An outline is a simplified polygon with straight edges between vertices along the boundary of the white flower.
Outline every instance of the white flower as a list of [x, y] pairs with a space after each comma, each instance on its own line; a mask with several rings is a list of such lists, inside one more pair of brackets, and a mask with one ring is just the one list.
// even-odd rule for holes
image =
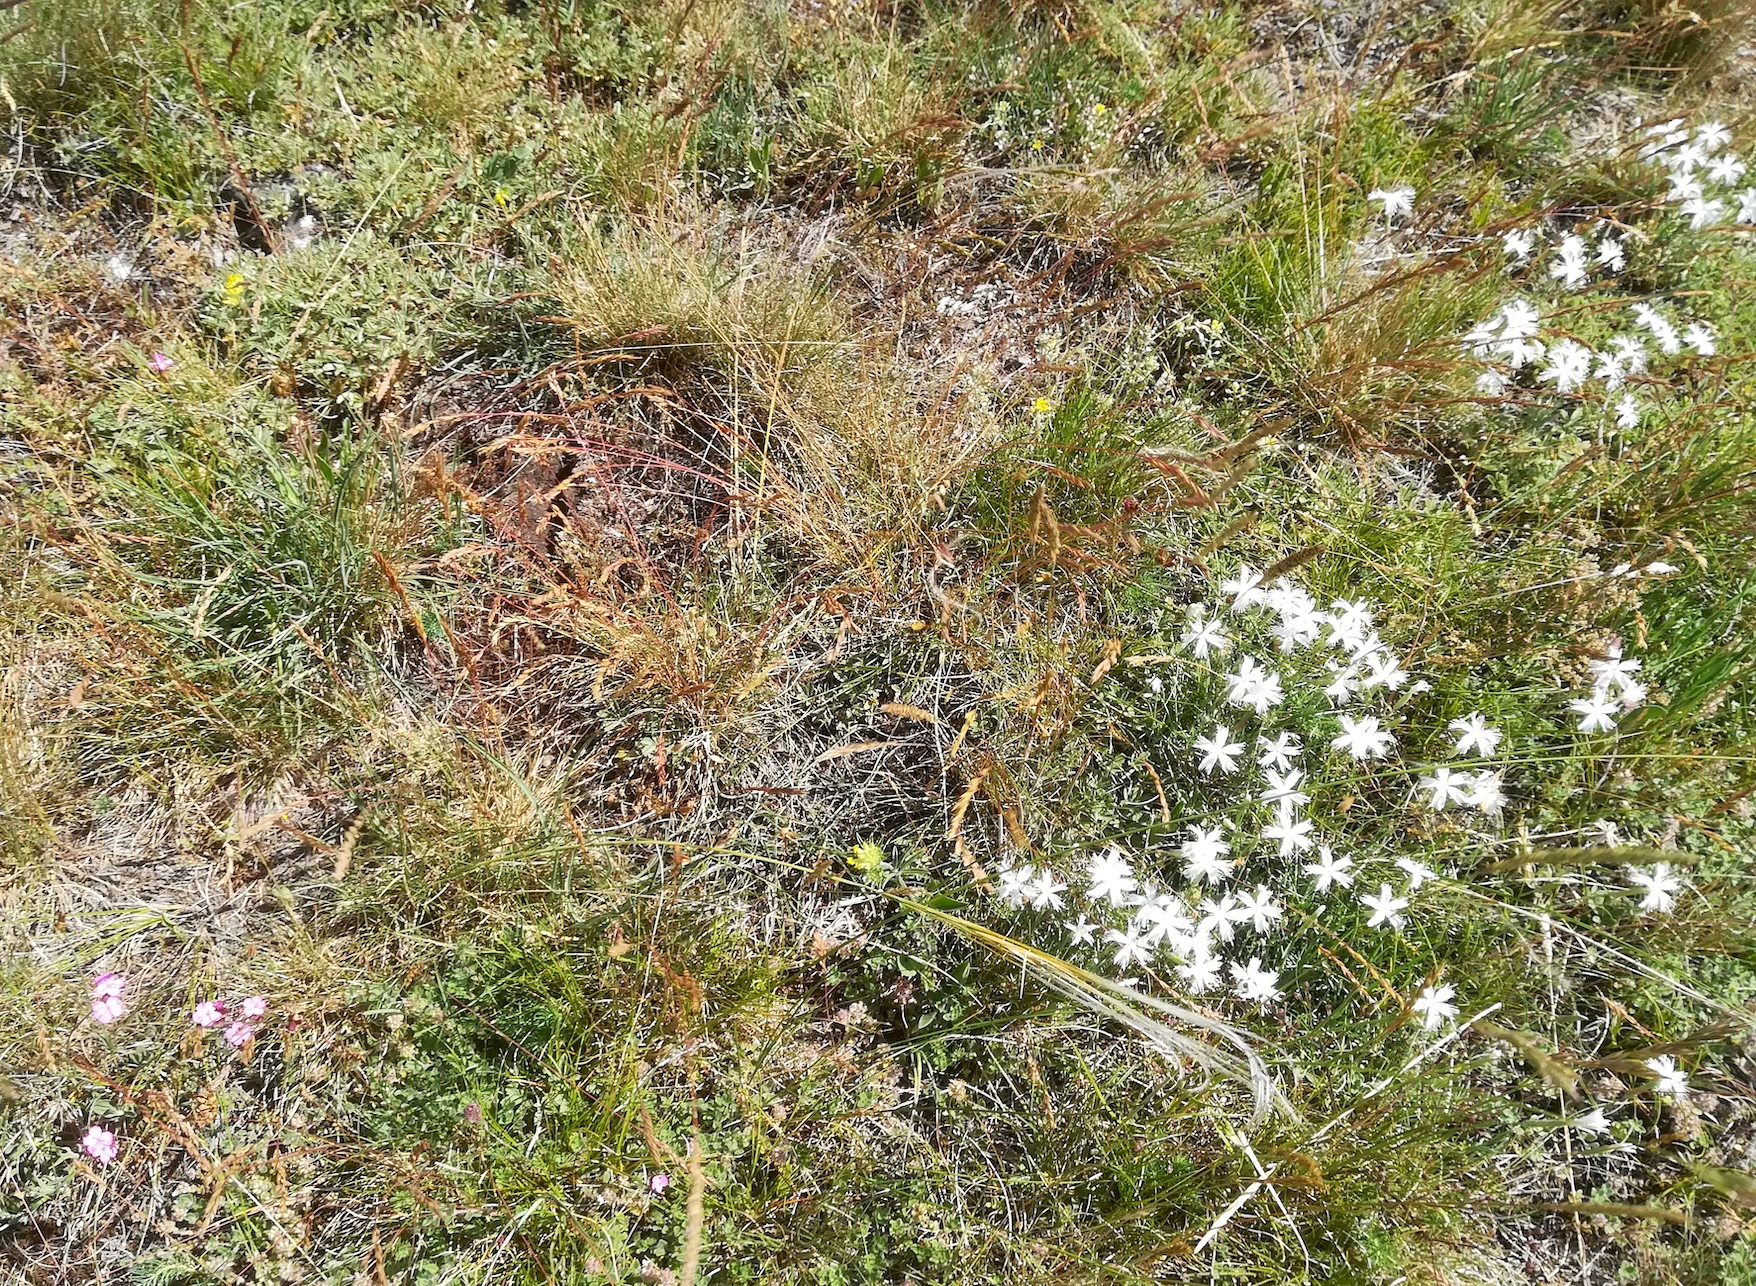
[[1473, 775], [1467, 801], [1468, 805], [1490, 815], [1497, 815], [1502, 809], [1507, 799], [1503, 787], [1503, 779], [1499, 773], [1488, 770], [1480, 770]]
[[1681, 352], [1681, 339], [1674, 325], [1650, 306], [1637, 302], [1631, 307], [1639, 323], [1651, 333], [1664, 354], [1673, 356]]
[[1670, 1055], [1661, 1055], [1644, 1061], [1644, 1065], [1655, 1074], [1656, 1080], [1654, 1088], [1656, 1093], [1681, 1099], [1687, 1096], [1689, 1087], [1686, 1075]]
[[1448, 730], [1458, 735], [1455, 752], [1460, 757], [1475, 754], [1490, 756], [1495, 753], [1503, 734], [1499, 731], [1487, 725], [1484, 715], [1478, 711], [1451, 721], [1448, 726]]
[[1232, 597], [1232, 610], [1238, 612], [1266, 603], [1266, 595], [1261, 588], [1261, 577], [1251, 565], [1243, 564], [1231, 579], [1221, 583], [1220, 590]]
[[1549, 275], [1570, 288], [1576, 288], [1588, 281], [1587, 252], [1586, 243], [1582, 237], [1570, 234], [1563, 238], [1558, 254], [1550, 264]]
[[998, 870], [996, 893], [1006, 905], [1017, 908], [1023, 906], [1029, 896], [1035, 877], [1034, 867], [1028, 864], [1016, 866], [1009, 862]]
[[1394, 222], [1397, 218], [1412, 215], [1414, 198], [1416, 194], [1414, 187], [1403, 186], [1390, 189], [1376, 189], [1368, 193], [1367, 200], [1381, 202], [1384, 216], [1387, 222]]
[[1200, 765], [1202, 771], [1210, 776], [1216, 769], [1228, 775], [1236, 771], [1238, 757], [1244, 753], [1244, 744], [1230, 741], [1231, 734], [1227, 725], [1218, 725], [1209, 737], [1195, 739], [1194, 748], [1202, 754]]
[[1453, 799], [1460, 803], [1466, 802], [1468, 797], [1467, 774], [1456, 774], [1448, 767], [1438, 766], [1431, 775], [1420, 778], [1417, 789], [1432, 792], [1428, 806], [1435, 811], [1443, 811]]
[[1069, 935], [1073, 946], [1089, 945], [1093, 943], [1097, 930], [1102, 926], [1091, 921], [1082, 913], [1077, 920], [1064, 922], [1064, 927]]
[[1145, 899], [1137, 914], [1137, 920], [1144, 929], [1142, 940], [1150, 946], [1156, 947], [1168, 939], [1181, 942], [1187, 939], [1194, 926], [1186, 907], [1179, 899], [1169, 894], [1156, 894]]
[[1216, 935], [1224, 942], [1231, 942], [1235, 933], [1234, 911], [1236, 903], [1233, 895], [1227, 894], [1217, 899], [1210, 898], [1201, 902], [1197, 908], [1201, 918], [1196, 927], [1196, 940], [1205, 941]]
[[1278, 641], [1280, 650], [1287, 654], [1317, 641], [1328, 618], [1312, 605], [1294, 612], [1283, 613], [1281, 620], [1270, 631]]
[[1588, 665], [1593, 677], [1593, 688], [1595, 693], [1604, 693], [1613, 688], [1621, 688], [1636, 678], [1643, 665], [1638, 659], [1624, 658], [1619, 645], [1612, 645], [1603, 657], [1589, 660]]
[[1561, 339], [1549, 347], [1547, 364], [1538, 375], [1539, 380], [1555, 383], [1556, 392], [1565, 393], [1576, 391], [1590, 376], [1592, 354], [1589, 348], [1571, 339]]
[[1324, 693], [1336, 704], [1341, 704], [1353, 696], [1360, 684], [1360, 680], [1357, 667], [1353, 665], [1343, 666], [1334, 661], [1328, 661], [1325, 666], [1335, 676], [1324, 689]]
[[1191, 838], [1182, 845], [1180, 851], [1184, 859], [1184, 876], [1192, 881], [1216, 883], [1230, 873], [1235, 863], [1226, 857], [1231, 852], [1229, 844], [1222, 839], [1219, 827], [1205, 828], [1198, 825], [1190, 825]]
[[1698, 139], [1695, 143], [1687, 144], [1677, 149], [1670, 157], [1667, 163], [1674, 173], [1690, 173], [1706, 163], [1711, 145]]
[[1583, 1134], [1598, 1135], [1608, 1133], [1612, 1126], [1602, 1106], [1596, 1106], [1589, 1112], [1568, 1120], [1567, 1126]]
[[1182, 637], [1183, 643], [1188, 646], [1196, 658], [1204, 660], [1211, 654], [1222, 655], [1230, 650], [1231, 643], [1222, 623], [1217, 619], [1207, 617], [1205, 607], [1199, 604], [1190, 608], [1186, 627]]
[[1640, 158], [1649, 160], [1687, 140], [1689, 136], [1687, 130], [1681, 127], [1683, 122], [1680, 117], [1667, 122], [1656, 124], [1647, 128], [1645, 132], [1650, 141], [1643, 145], [1639, 152]]
[[1689, 218], [1691, 230], [1699, 231], [1717, 224], [1723, 216], [1725, 207], [1723, 201], [1695, 196], [1684, 201], [1680, 207], [1680, 212]]
[[1411, 1006], [1412, 1011], [1423, 1016], [1423, 1029], [1434, 1030], [1457, 1015], [1459, 1011], [1457, 1006], [1450, 1003], [1456, 993], [1455, 988], [1447, 983], [1436, 986], [1426, 986]]
[[1279, 853], [1282, 858], [1293, 856], [1311, 849], [1315, 842], [1310, 836], [1314, 824], [1309, 820], [1293, 821], [1289, 815], [1283, 813], [1275, 823], [1265, 827], [1262, 832], [1263, 839], [1277, 840], [1279, 844]]
[[1234, 992], [1241, 1000], [1270, 1003], [1282, 997], [1276, 986], [1279, 976], [1279, 972], [1263, 969], [1260, 957], [1252, 957], [1247, 964], [1241, 966], [1234, 961], [1230, 967], [1234, 980]]
[[1316, 891], [1320, 894], [1326, 893], [1331, 886], [1351, 887], [1353, 880], [1351, 869], [1354, 863], [1347, 856], [1335, 856], [1329, 846], [1318, 846], [1318, 861], [1304, 866], [1304, 872], [1316, 879]]
[[1507, 257], [1515, 263], [1521, 263], [1529, 259], [1534, 250], [1536, 238], [1534, 230], [1523, 229], [1506, 232], [1502, 237], [1504, 251]]
[[1363, 654], [1370, 672], [1362, 683], [1363, 689], [1368, 691], [1376, 687], [1383, 686], [1394, 692], [1410, 677], [1408, 672], [1402, 668], [1400, 660], [1386, 650], [1381, 648]]
[[1373, 615], [1369, 605], [1363, 601], [1350, 601], [1338, 599], [1332, 602], [1328, 621], [1330, 646], [1343, 648], [1352, 656], [1366, 649], [1367, 640], [1372, 636]]
[[1756, 187], [1740, 191], [1737, 195], [1738, 205], [1737, 222], [1741, 224], [1756, 224]]
[[1362, 905], [1372, 912], [1367, 927], [1387, 927], [1400, 930], [1406, 918], [1401, 914], [1410, 904], [1408, 899], [1395, 897], [1387, 883], [1381, 883], [1378, 896], [1366, 895], [1360, 899]]
[[1260, 795], [1261, 802], [1276, 805], [1280, 811], [1285, 812], [1309, 802], [1309, 795], [1297, 789], [1305, 775], [1298, 769], [1289, 769], [1283, 774], [1268, 768], [1265, 773], [1267, 785]]
[[1615, 726], [1614, 716], [1616, 705], [1604, 694], [1595, 694], [1588, 698], [1575, 699], [1569, 703], [1569, 708], [1580, 716], [1578, 727], [1581, 732], [1612, 731]]
[[1353, 758], [1361, 761], [1383, 757], [1394, 745], [1394, 738], [1391, 733], [1380, 728], [1378, 719], [1374, 716], [1363, 716], [1357, 720], [1347, 715], [1339, 716], [1342, 732], [1331, 740], [1332, 748], [1347, 749]]
[[1626, 262], [1625, 241], [1606, 234], [1600, 241], [1596, 253], [1597, 262], [1611, 272], [1620, 272], [1625, 266]]
[[1107, 852], [1092, 857], [1089, 862], [1087, 895], [1093, 902], [1108, 901], [1119, 908], [1134, 905], [1133, 896], [1138, 886], [1130, 863], [1118, 847], [1112, 846]]
[[1705, 149], [1715, 149], [1727, 146], [1732, 142], [1732, 134], [1729, 128], [1719, 121], [1711, 121], [1698, 126], [1695, 137], [1699, 146]]
[[1281, 917], [1282, 911], [1265, 885], [1258, 884], [1253, 894], [1245, 893], [1239, 895], [1237, 915], [1239, 923], [1249, 923], [1256, 933], [1266, 933], [1274, 921]]
[[[1699, 179], [1695, 178], [1690, 170], [1677, 170], [1672, 173], [1667, 199], [1673, 202], [1699, 202], [1704, 193], [1704, 188]], [[1686, 203], [1683, 212], [1688, 212]]]
[[1628, 876], [1630, 884], [1646, 890], [1639, 907], [1643, 910], [1664, 913], [1670, 912], [1675, 904], [1675, 893], [1681, 889], [1681, 880], [1673, 874], [1668, 863], [1657, 863], [1650, 872], [1631, 871]]
[[1637, 681], [1630, 680], [1623, 683], [1620, 695], [1620, 700], [1624, 709], [1631, 710], [1636, 708], [1643, 703], [1647, 695], [1646, 685]]
[[1640, 420], [1640, 403], [1630, 394], [1624, 394], [1615, 405], [1615, 423], [1619, 429], [1630, 430], [1638, 427]]
[[1215, 989], [1223, 985], [1224, 962], [1208, 952], [1200, 951], [1191, 954], [1184, 964], [1176, 966], [1175, 971], [1190, 992], [1199, 995]]
[[1618, 365], [1628, 374], [1644, 374], [1649, 368], [1649, 358], [1643, 343], [1636, 335], [1617, 335], [1610, 340], [1609, 349], [1614, 355]]
[[1137, 921], [1131, 918], [1123, 930], [1110, 929], [1104, 933], [1105, 940], [1117, 946], [1113, 958], [1116, 969], [1126, 970], [1136, 963], [1144, 964], [1150, 962], [1152, 955], [1151, 946], [1145, 941]]
[[1229, 704], [1252, 707], [1259, 714], [1265, 714], [1268, 708], [1279, 703], [1283, 697], [1279, 675], [1266, 670], [1255, 658], [1243, 657], [1236, 671], [1226, 676], [1228, 686], [1227, 699]]
[[1059, 911], [1065, 909], [1065, 901], [1061, 895], [1067, 890], [1067, 884], [1056, 881], [1052, 872], [1045, 867], [1038, 874], [1036, 879], [1025, 892], [1032, 908], [1038, 910], [1052, 910]]
[[1300, 753], [1302, 746], [1300, 738], [1293, 733], [1281, 731], [1272, 742], [1266, 737], [1258, 736], [1259, 753], [1257, 763], [1265, 769], [1276, 769], [1284, 771], [1290, 768], [1292, 757]]
[[1682, 336], [1685, 343], [1694, 348], [1699, 355], [1709, 357], [1716, 355], [1717, 349], [1714, 333], [1711, 328], [1702, 323], [1693, 323], [1685, 329]]
[[1426, 881], [1440, 878], [1438, 872], [1410, 858], [1404, 856], [1396, 859], [1395, 865], [1409, 876], [1409, 892], [1418, 891]]
[[1496, 398], [1504, 396], [1510, 382], [1503, 373], [1490, 368], [1480, 373], [1475, 380], [1476, 390], [1485, 397]]
[[127, 283], [136, 274], [132, 261], [122, 254], [116, 254], [109, 257], [105, 263], [105, 272], [117, 284]]
[[1537, 334], [1540, 327], [1540, 310], [1526, 299], [1516, 298], [1504, 304], [1502, 311], [1503, 322], [1501, 333], [1502, 340], [1515, 341], [1532, 338]]
[[1746, 166], [1735, 154], [1726, 153], [1708, 162], [1707, 168], [1708, 177], [1713, 182], [1721, 184], [1734, 184], [1746, 173]]

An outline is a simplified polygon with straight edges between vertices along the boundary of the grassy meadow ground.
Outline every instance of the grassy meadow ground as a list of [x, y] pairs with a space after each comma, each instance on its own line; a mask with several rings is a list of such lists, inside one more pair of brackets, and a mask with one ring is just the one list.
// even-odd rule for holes
[[[1731, 153], [1756, 154], [1756, 27], [1737, 0], [1212, 0], [825, 0], [23, 0], [0, 14], [0, 1277], [23, 1283], [1535, 1283], [1756, 1284], [1756, 198]], [[1283, 917], [1227, 943], [1279, 976], [1272, 1004], [1184, 985], [1167, 954], [1115, 985], [1114, 938], [1080, 946], [1048, 895], [1006, 896], [1024, 864], [1081, 887], [1089, 858], [1116, 845], [1154, 887], [1183, 887], [1178, 846], [1213, 818], [1237, 846], [1241, 889], [1273, 886]], [[1360, 599], [1408, 674], [1351, 697], [1397, 737], [1393, 760], [1342, 754], [1322, 643], [1288, 652], [1219, 588], [1248, 564], [1331, 602]], [[1198, 766], [1212, 727], [1300, 733], [1315, 834], [1359, 863], [1359, 886], [1319, 896], [1288, 848], [1258, 847], [1255, 748], [1236, 777]], [[1423, 808], [1419, 783], [1454, 758], [1449, 722], [1478, 711], [1502, 734], [1503, 806]], [[1616, 654], [1640, 660], [1646, 700], [1588, 732], [1573, 709]], [[1285, 703], [1251, 714], [1222, 676], [1247, 651], [1281, 670]], [[1235, 650], [1203, 661], [1183, 640], [1194, 604], [1224, 620]], [[199, 1001], [267, 1002], [231, 1039], [191, 1024]], [[1414, 903], [1401, 924], [1373, 924], [1357, 898], [1384, 882]], [[1542, 345], [1522, 355], [1512, 322], [1463, 338], [1527, 299]], [[1661, 860], [1682, 879], [1667, 910], [1629, 882]], [[94, 976], [122, 974], [125, 1014], [94, 1016]], [[1428, 1026], [1415, 1002], [1443, 985], [1460, 1011]], [[1620, 254], [1565, 272], [1568, 236]]]

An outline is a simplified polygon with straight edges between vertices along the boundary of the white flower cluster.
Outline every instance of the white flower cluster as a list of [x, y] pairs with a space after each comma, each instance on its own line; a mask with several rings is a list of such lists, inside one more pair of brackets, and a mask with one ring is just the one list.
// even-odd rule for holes
[[[1466, 355], [1485, 364], [1475, 384], [1486, 397], [1503, 397], [1527, 369], [1561, 395], [1578, 395], [1594, 380], [1599, 381], [1618, 428], [1631, 429], [1639, 424], [1643, 407], [1628, 385], [1651, 372], [1650, 341], [1664, 357], [1678, 357], [1688, 350], [1703, 358], [1718, 353], [1717, 335], [1704, 321], [1673, 319], [1648, 302], [1632, 304], [1634, 327], [1595, 350], [1571, 336], [1542, 339], [1543, 311], [1527, 299], [1515, 298], [1460, 339]], [[1692, 136], [1675, 121], [1651, 130], [1641, 156], [1666, 163], [1671, 173], [1672, 195], [1697, 230], [1721, 221], [1727, 202], [1705, 196], [1703, 184], [1731, 185], [1743, 177], [1745, 166], [1733, 153], [1711, 154], [1730, 142], [1730, 133], [1719, 123], [1703, 125]], [[1621, 226], [1607, 222], [1593, 229], [1580, 227], [1563, 233], [1547, 265], [1547, 276], [1569, 290], [1589, 285], [1594, 272], [1619, 273], [1627, 264], [1628, 234]], [[1526, 227], [1501, 234], [1508, 268], [1515, 271], [1535, 262], [1542, 230]], [[1756, 187], [1736, 193], [1739, 222], [1756, 222]]]
[[1731, 131], [1719, 121], [1702, 124], [1691, 133], [1680, 119], [1651, 126], [1639, 153], [1642, 159], [1658, 161], [1668, 170], [1670, 184], [1668, 198], [1690, 222], [1691, 228], [1698, 231], [1721, 223], [1732, 212], [1739, 224], [1756, 224], [1756, 186], [1737, 188], [1748, 170], [1744, 162], [1729, 149], [1732, 139]]
[[[1268, 1004], [1282, 999], [1280, 971], [1264, 966], [1262, 952], [1245, 952], [1246, 939], [1267, 939], [1283, 919], [1284, 907], [1267, 883], [1229, 887], [1250, 845], [1236, 822], [1212, 825], [1190, 824], [1176, 852], [1185, 884], [1181, 890], [1165, 890], [1136, 870], [1135, 860], [1114, 844], [1090, 858], [1076, 894], [1048, 866], [1014, 863], [997, 870], [996, 893], [1007, 906], [1063, 913], [1072, 897], [1082, 909], [1063, 925], [1075, 948], [1100, 946], [1122, 973], [1168, 957], [1183, 988], [1198, 996], [1228, 988], [1240, 1001]], [[1261, 786], [1244, 797], [1270, 813], [1257, 835], [1286, 873], [1302, 872], [1319, 898], [1338, 890], [1357, 897], [1370, 929], [1402, 929], [1417, 893], [1439, 873], [1407, 856], [1395, 860], [1396, 876], [1353, 895], [1356, 862], [1320, 840], [1304, 809], [1311, 799], [1301, 758], [1311, 752], [1306, 738], [1293, 730], [1262, 728], [1251, 737], [1223, 724], [1191, 742], [1196, 769], [1205, 776], [1232, 777], [1253, 760]], [[1316, 648], [1336, 654], [1323, 660], [1331, 681], [1324, 690], [1334, 705], [1404, 688], [1411, 676], [1374, 627], [1372, 608], [1363, 601], [1337, 600], [1323, 610], [1309, 592], [1284, 576], [1269, 585], [1247, 565], [1220, 586], [1239, 622], [1265, 612], [1274, 618], [1266, 633], [1283, 655]], [[1223, 614], [1197, 603], [1188, 610], [1182, 643], [1193, 661], [1206, 662], [1223, 687], [1223, 702], [1263, 720], [1285, 701], [1287, 679], [1263, 657], [1241, 656], [1229, 669], [1224, 661], [1238, 646]], [[1466, 805], [1496, 816], [1505, 800], [1501, 775], [1494, 770], [1438, 768], [1420, 783], [1433, 809]], [[1336, 711], [1339, 731], [1326, 738], [1330, 753], [1358, 763], [1392, 756], [1396, 738], [1374, 713]], [[1459, 757], [1489, 757], [1502, 739], [1478, 712], [1452, 722]], [[1457, 1014], [1452, 986], [1427, 984], [1411, 1009], [1433, 1029]]]
[[1641, 668], [1641, 661], [1623, 658], [1620, 645], [1611, 646], [1605, 658], [1595, 658], [1589, 663], [1594, 681], [1590, 696], [1571, 700], [1568, 707], [1579, 716], [1578, 730], [1586, 733], [1615, 731], [1617, 714], [1639, 707], [1645, 700], [1648, 688], [1636, 678]]
[[[1255, 774], [1258, 786], [1234, 793], [1250, 817], [1269, 816], [1253, 828], [1237, 818], [1188, 825], [1175, 850], [1182, 888], [1162, 888], [1153, 878], [1174, 864], [1144, 855], [1149, 874], [1118, 844], [1091, 855], [1076, 890], [1044, 863], [1008, 863], [997, 870], [996, 894], [1008, 907], [1077, 915], [1061, 922], [1074, 947], [1100, 948], [1120, 974], [1167, 960], [1184, 990], [1198, 996], [1227, 990], [1240, 1001], [1266, 1005], [1282, 999], [1281, 973], [1265, 965], [1263, 950], [1245, 950], [1275, 933], [1286, 913], [1282, 899], [1355, 897], [1369, 929], [1400, 931], [1425, 887], [1445, 877], [1410, 856], [1397, 857], [1389, 876], [1354, 889], [1360, 866], [1320, 834], [1305, 809], [1311, 798], [1305, 764], [1327, 748], [1333, 762], [1362, 764], [1393, 758], [1397, 738], [1379, 716], [1356, 708], [1332, 713], [1338, 730], [1311, 741], [1310, 731], [1260, 726], [1252, 735], [1229, 721], [1191, 740], [1193, 770], [1210, 779]], [[1221, 585], [1232, 615], [1199, 603], [1189, 607], [1180, 640], [1187, 657], [1218, 680], [1224, 704], [1264, 720], [1285, 702], [1288, 682], [1334, 676], [1324, 691], [1334, 705], [1404, 688], [1411, 676], [1377, 631], [1369, 603], [1339, 599], [1323, 610], [1309, 592], [1284, 576], [1269, 585], [1247, 564]], [[1436, 764], [1416, 782], [1413, 799], [1428, 810], [1473, 809], [1496, 825], [1507, 800], [1505, 781], [1495, 761], [1505, 737], [1477, 710], [1447, 723], [1456, 764]], [[1571, 702], [1582, 732], [1613, 730], [1615, 712], [1636, 707], [1646, 698], [1639, 660], [1624, 657], [1618, 647], [1591, 661], [1591, 695]], [[1241, 655], [1238, 637], [1265, 613], [1273, 619], [1265, 633], [1281, 654], [1317, 649], [1338, 654], [1283, 676], [1265, 657]], [[1647, 911], [1670, 911], [1681, 882], [1663, 865], [1631, 876]], [[1436, 1028], [1457, 1014], [1455, 988], [1428, 982], [1410, 1007], [1427, 1029]], [[1258, 863], [1276, 873], [1229, 887], [1260, 842]]]

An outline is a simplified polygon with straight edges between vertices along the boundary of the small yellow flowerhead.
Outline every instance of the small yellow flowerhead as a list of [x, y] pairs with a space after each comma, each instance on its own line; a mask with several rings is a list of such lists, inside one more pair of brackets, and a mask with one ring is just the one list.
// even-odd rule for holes
[[1048, 415], [1054, 410], [1054, 404], [1048, 397], [1037, 397], [1033, 404], [1033, 409], [1036, 414], [1041, 415]]

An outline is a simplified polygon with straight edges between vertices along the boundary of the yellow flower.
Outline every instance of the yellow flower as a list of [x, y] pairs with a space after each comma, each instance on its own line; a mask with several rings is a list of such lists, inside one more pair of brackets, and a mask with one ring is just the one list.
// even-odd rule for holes
[[1093, 106], [1093, 114], [1099, 118], [1107, 114], [1108, 109], [1104, 103], [1098, 103]]
[[1037, 397], [1033, 404], [1033, 408], [1036, 414], [1042, 415], [1046, 415], [1052, 412], [1054, 408], [1052, 401], [1046, 397]]
[[1041, 151], [1044, 147], [1044, 142], [1040, 139], [1034, 139], [1030, 146], [1032, 151]]
[[511, 194], [509, 190], [503, 186], [499, 186], [494, 190], [493, 197], [494, 201], [502, 208], [506, 207], [509, 201]]
[[224, 289], [228, 302], [236, 303], [241, 300], [244, 286], [247, 284], [245, 276], [234, 272], [227, 276], [224, 282]]

